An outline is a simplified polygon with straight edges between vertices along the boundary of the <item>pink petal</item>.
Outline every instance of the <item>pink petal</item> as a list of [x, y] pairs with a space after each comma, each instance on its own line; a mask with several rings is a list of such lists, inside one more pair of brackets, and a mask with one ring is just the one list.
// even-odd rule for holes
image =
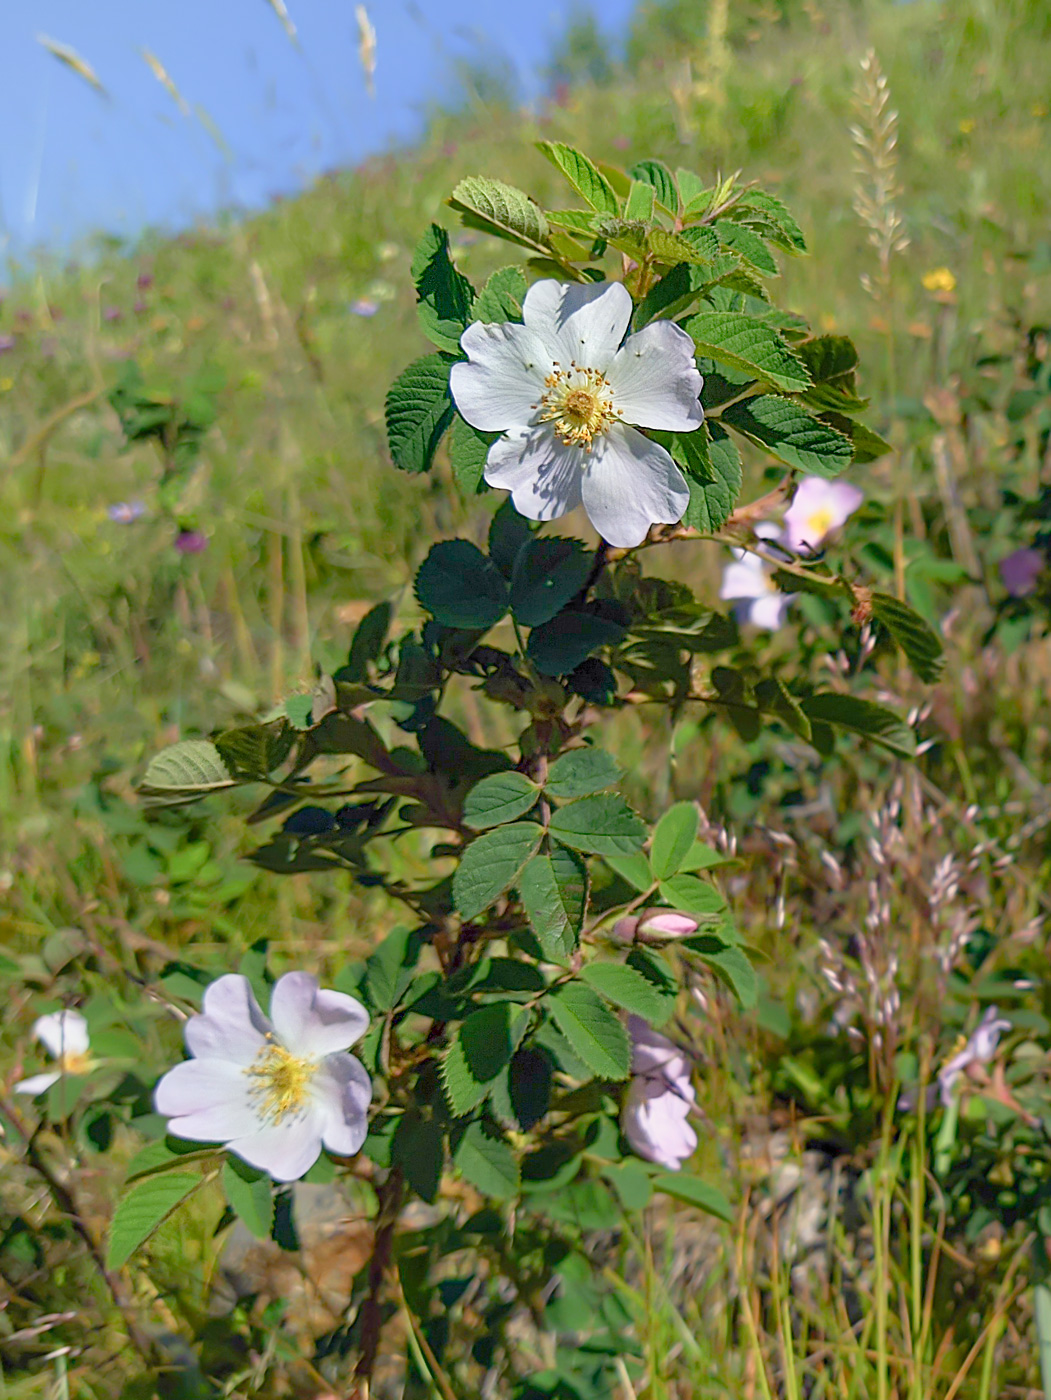
[[330, 1055], [324, 1062], [313, 1084], [315, 1102], [324, 1114], [323, 1142], [325, 1147], [338, 1155], [352, 1156], [360, 1150], [368, 1131], [368, 1110], [372, 1097], [372, 1082], [363, 1065], [353, 1055]]

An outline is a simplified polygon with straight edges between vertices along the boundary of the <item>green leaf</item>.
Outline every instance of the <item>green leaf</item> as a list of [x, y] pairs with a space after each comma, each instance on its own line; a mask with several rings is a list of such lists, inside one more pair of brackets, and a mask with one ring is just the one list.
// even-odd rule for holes
[[852, 441], [822, 420], [815, 418], [799, 405], [774, 395], [762, 395], [724, 409], [721, 419], [790, 466], [811, 474], [827, 477], [837, 476], [853, 459]]
[[655, 191], [653, 187], [646, 182], [637, 180], [632, 182], [625, 208], [624, 217], [626, 221], [635, 221], [647, 223], [653, 218], [654, 212]]
[[458, 415], [454, 415], [448, 446], [450, 463], [458, 488], [467, 497], [482, 493], [488, 489], [484, 481], [484, 473], [489, 450], [500, 434], [493, 432], [483, 432], [475, 428]]
[[200, 1175], [183, 1172], [173, 1172], [146, 1177], [136, 1182], [118, 1203], [110, 1229], [106, 1261], [107, 1269], [121, 1268], [136, 1250], [150, 1238], [160, 1226], [203, 1182]]
[[473, 176], [460, 181], [448, 202], [461, 213], [465, 226], [476, 228], [543, 254], [550, 253], [550, 238], [547, 222], [541, 208], [522, 191], [501, 181], [485, 177]]
[[646, 247], [649, 253], [660, 262], [670, 264], [686, 264], [698, 266], [706, 266], [712, 262], [708, 247], [704, 239], [687, 237], [687, 231], [677, 234], [672, 233], [660, 228], [653, 228], [646, 237]]
[[422, 945], [422, 939], [418, 930], [399, 925], [391, 931], [367, 958], [363, 990], [371, 1008], [379, 1012], [387, 1012], [395, 1006], [412, 981]]
[[513, 614], [521, 626], [535, 627], [550, 621], [586, 586], [595, 556], [574, 539], [533, 538], [518, 552], [511, 581], [510, 603]]
[[594, 991], [578, 982], [570, 982], [558, 988], [547, 997], [544, 1002], [557, 1026], [581, 1060], [595, 1076], [615, 1081], [626, 1079], [630, 1071], [631, 1053], [629, 1038], [619, 1018]]
[[418, 315], [423, 332], [441, 349], [460, 355], [460, 338], [471, 317], [471, 310], [475, 295], [471, 283], [454, 267], [449, 254], [449, 238], [445, 229], [433, 223], [417, 244], [413, 257], [411, 269], [418, 300]]
[[668, 213], [675, 214], [678, 208], [679, 200], [674, 179], [668, 167], [661, 161], [654, 159], [644, 159], [631, 166], [627, 173], [635, 181], [645, 182], [653, 188], [656, 199]]
[[656, 1174], [650, 1178], [652, 1188], [717, 1217], [731, 1224], [734, 1218], [732, 1206], [723, 1193], [717, 1188], [693, 1176], [678, 1172]]
[[140, 788], [144, 801], [149, 805], [174, 805], [200, 797], [209, 792], [231, 787], [236, 785], [215, 743], [199, 740], [184, 740], [161, 751], [148, 764]]
[[294, 729], [301, 731], [312, 727], [312, 721], [314, 701], [311, 694], [296, 694], [286, 698], [284, 705], [285, 715]]
[[487, 541], [490, 556], [506, 579], [511, 580], [519, 553], [532, 537], [531, 523], [515, 509], [512, 498], [508, 495], [496, 511], [489, 526]]
[[547, 1114], [550, 1102], [552, 1075], [552, 1061], [546, 1053], [532, 1046], [527, 1046], [515, 1052], [512, 1058], [508, 1078], [508, 1094], [510, 1106], [522, 1131], [528, 1131]]
[[482, 830], [512, 821], [528, 812], [536, 803], [540, 790], [538, 785], [520, 773], [513, 770], [486, 776], [467, 793], [463, 808], [463, 821], [475, 830]]
[[798, 700], [777, 677], [768, 677], [756, 682], [754, 689], [756, 701], [763, 710], [776, 715], [794, 732], [806, 741], [810, 742], [812, 735], [811, 725]]
[[603, 1175], [613, 1186], [625, 1211], [643, 1210], [652, 1197], [653, 1191], [649, 1174], [640, 1162], [629, 1159], [617, 1164], [603, 1167]]
[[387, 637], [393, 613], [390, 602], [381, 602], [368, 611], [357, 627], [352, 639], [347, 662], [335, 679], [353, 683], [365, 682], [368, 677], [368, 666], [378, 660]]
[[823, 721], [861, 734], [897, 755], [910, 758], [915, 756], [916, 742], [914, 731], [893, 711], [879, 704], [852, 695], [824, 692], [801, 699], [801, 707], [811, 720]]
[[634, 946], [628, 952], [626, 962], [646, 980], [659, 999], [661, 1009], [649, 1018], [657, 1026], [664, 1024], [673, 1011], [679, 990], [679, 983], [675, 973], [665, 958], [652, 948]]
[[700, 353], [735, 369], [742, 370], [789, 392], [801, 391], [809, 387], [811, 381], [805, 367], [776, 330], [742, 313], [713, 311], [698, 314], [685, 322], [685, 328], [692, 337]]
[[745, 225], [728, 220], [719, 220], [712, 226], [721, 244], [729, 248], [761, 272], [769, 276], [779, 276], [778, 265], [760, 236]]
[[474, 1122], [469, 1125], [454, 1153], [453, 1160], [461, 1175], [484, 1195], [499, 1200], [511, 1199], [518, 1194], [521, 1182], [519, 1166], [509, 1145], [490, 1128], [481, 1122]]
[[704, 533], [714, 533], [727, 521], [738, 499], [743, 481], [743, 473], [738, 449], [718, 422], [707, 422], [692, 433], [675, 435], [676, 459], [684, 468], [690, 490], [690, 501], [683, 518], [683, 523]]
[[240, 780], [265, 780], [288, 756], [295, 741], [294, 735], [284, 723], [278, 722], [244, 726], [226, 731], [215, 739], [215, 745], [223, 762], [231, 775]]
[[871, 615], [885, 627], [905, 655], [911, 668], [920, 680], [929, 683], [936, 681], [941, 673], [945, 659], [942, 641], [927, 622], [907, 604], [888, 594], [876, 592], [871, 594]]
[[391, 1164], [401, 1168], [410, 1187], [424, 1200], [433, 1204], [438, 1198], [444, 1161], [444, 1132], [442, 1123], [434, 1118], [425, 1118], [416, 1108], [411, 1108], [398, 1119], [391, 1145]]
[[626, 855], [608, 855], [604, 858], [607, 865], [630, 886], [640, 892], [647, 892], [654, 888], [655, 882], [646, 856], [641, 851]]
[[600, 647], [616, 645], [624, 638], [625, 630], [623, 626], [591, 612], [573, 609], [565, 609], [555, 617], [532, 631], [527, 644], [527, 654], [543, 675], [556, 676], [570, 673]]
[[442, 1077], [451, 1110], [457, 1118], [467, 1114], [488, 1096], [495, 1081], [510, 1061], [528, 1026], [529, 1014], [507, 1000], [484, 1006], [470, 1014], [454, 1032], [442, 1063]]
[[522, 306], [527, 290], [526, 278], [520, 267], [511, 264], [492, 273], [476, 300], [473, 309], [473, 320], [485, 323], [522, 322]]
[[559, 757], [550, 767], [543, 787], [547, 794], [559, 801], [586, 796], [600, 792], [614, 785], [621, 776], [621, 770], [611, 756], [603, 750], [594, 748], [571, 749]]
[[754, 1008], [758, 999], [758, 983], [753, 966], [741, 948], [733, 945], [701, 954], [699, 959], [707, 966], [729, 987], [744, 1009]]
[[390, 454], [395, 465], [404, 471], [418, 473], [429, 470], [439, 442], [452, 421], [454, 410], [449, 394], [449, 374], [451, 361], [440, 354], [432, 354], [412, 362], [393, 382], [386, 396], [385, 416]]
[[641, 848], [647, 834], [646, 825], [621, 797], [612, 794], [585, 797], [559, 808], [550, 818], [549, 829], [552, 835], [571, 848], [604, 856], [628, 855]]
[[544, 829], [533, 823], [516, 823], [489, 831], [472, 842], [466, 849], [453, 878], [453, 897], [456, 908], [464, 919], [473, 919], [516, 883], [525, 864], [537, 851]]
[[689, 874], [677, 874], [660, 882], [661, 896], [670, 907], [701, 918], [709, 917], [721, 912], [725, 907], [725, 901], [716, 889], [708, 882]]
[[220, 1175], [229, 1206], [256, 1239], [269, 1239], [273, 1224], [274, 1210], [271, 1180], [266, 1174], [250, 1166], [235, 1156], [229, 1156]]
[[650, 865], [656, 880], [664, 880], [676, 873], [692, 849], [697, 835], [699, 816], [695, 804], [688, 802], [680, 802], [668, 809], [661, 817], [654, 831], [650, 854]]
[[738, 200], [732, 211], [727, 212], [729, 217], [747, 218], [750, 211], [757, 211], [779, 230], [781, 237], [781, 244], [787, 251], [801, 253], [806, 251], [806, 241], [801, 229], [787, 207], [776, 197], [758, 189], [745, 192]]
[[643, 974], [627, 964], [608, 961], [594, 961], [584, 965], [579, 972], [580, 979], [607, 1000], [631, 1013], [639, 1015], [650, 1023], [662, 1023], [668, 1017], [668, 1001]]
[[508, 600], [507, 585], [497, 566], [471, 542], [459, 539], [440, 542], [432, 547], [416, 575], [415, 592], [419, 604], [444, 626], [484, 630], [496, 623], [507, 612]]
[[519, 878], [518, 890], [530, 924], [545, 957], [556, 963], [565, 964], [576, 948], [586, 906], [587, 884], [587, 867], [574, 853], [556, 844], [550, 855], [536, 855], [523, 869]]
[[572, 186], [591, 207], [601, 213], [617, 215], [619, 211], [619, 202], [609, 182], [588, 157], [578, 150], [560, 142], [542, 141], [537, 143], [537, 147], [563, 174]]

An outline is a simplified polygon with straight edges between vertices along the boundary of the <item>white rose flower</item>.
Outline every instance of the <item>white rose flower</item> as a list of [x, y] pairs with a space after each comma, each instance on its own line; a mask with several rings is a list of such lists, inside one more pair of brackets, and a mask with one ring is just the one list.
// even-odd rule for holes
[[582, 504], [595, 529], [611, 546], [633, 547], [641, 543], [652, 523], [678, 523], [689, 504], [689, 485], [668, 452], [636, 429], [641, 427], [689, 433], [702, 424], [701, 376], [695, 365], [693, 341], [668, 319], [655, 321], [625, 339], [633, 308], [631, 296], [621, 282], [580, 285], [544, 280], [531, 286], [523, 302], [524, 324], [474, 322], [460, 339], [468, 359], [453, 366], [449, 386], [458, 411], [475, 428], [504, 434], [489, 449], [484, 478], [489, 485], [509, 490], [518, 513], [535, 520], [553, 520]]
[[44, 1046], [57, 1063], [57, 1069], [22, 1080], [14, 1086], [14, 1092], [35, 1096], [51, 1088], [64, 1074], [81, 1075], [90, 1071], [95, 1063], [89, 1055], [89, 1034], [85, 1018], [76, 1010], [65, 1010], [46, 1014], [35, 1020], [32, 1033]]
[[[783, 625], [788, 607], [796, 595], [783, 594], [774, 583], [770, 561], [758, 553], [739, 549], [732, 549], [734, 562], [725, 566], [720, 591], [720, 599], [735, 602], [735, 614], [739, 621], [749, 623], [767, 630], [776, 631]], [[762, 523], [755, 528], [758, 539], [776, 539], [779, 532], [777, 527], [769, 523]]]
[[174, 1067], [156, 1084], [156, 1110], [171, 1119], [168, 1130], [177, 1137], [220, 1144], [280, 1182], [297, 1180], [315, 1163], [323, 1147], [346, 1157], [358, 1153], [367, 1134], [367, 1112], [373, 1091], [364, 1065], [345, 1051], [368, 1029], [368, 1015], [358, 1000], [336, 991], [319, 989], [317, 979], [303, 971], [282, 975], [273, 988], [269, 1020], [261, 1011], [244, 975], [223, 975], [205, 990], [202, 1014], [191, 1017], [185, 1026], [185, 1042], [192, 1058]]
[[624, 1102], [621, 1121], [624, 1133], [635, 1154], [673, 1171], [679, 1170], [697, 1147], [697, 1135], [688, 1121], [696, 1101], [688, 1060], [673, 1042], [656, 1032], [641, 1018], [630, 1015], [628, 1025], [633, 1044], [632, 1067], [633, 1077]]

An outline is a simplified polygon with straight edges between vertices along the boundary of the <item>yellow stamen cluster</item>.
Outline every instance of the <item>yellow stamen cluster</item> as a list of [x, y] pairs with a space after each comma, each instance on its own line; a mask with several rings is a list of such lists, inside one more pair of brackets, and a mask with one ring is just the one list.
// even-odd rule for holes
[[622, 415], [614, 406], [609, 382], [601, 372], [577, 366], [573, 361], [566, 370], [556, 361], [552, 371], [545, 379], [545, 392], [538, 404], [532, 406], [539, 411], [539, 421], [552, 423], [556, 434], [562, 442], [590, 451], [595, 437], [609, 429]]
[[65, 1051], [58, 1059], [58, 1066], [62, 1073], [73, 1075], [85, 1075], [93, 1069], [96, 1063], [89, 1052], [83, 1052]]
[[827, 508], [818, 508], [807, 517], [806, 526], [806, 538], [811, 544], [815, 544], [824, 539], [833, 527], [833, 512]]
[[309, 1087], [317, 1069], [317, 1061], [310, 1059], [297, 1057], [282, 1046], [272, 1040], [260, 1051], [252, 1065], [244, 1071], [254, 1082], [250, 1091], [251, 1097], [255, 1099], [263, 1117], [277, 1123], [288, 1115], [298, 1113], [307, 1101]]

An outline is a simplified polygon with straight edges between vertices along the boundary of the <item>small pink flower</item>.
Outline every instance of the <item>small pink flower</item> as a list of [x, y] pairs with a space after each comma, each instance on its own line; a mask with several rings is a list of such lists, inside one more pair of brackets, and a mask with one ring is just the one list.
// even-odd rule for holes
[[1013, 597], [1026, 597], [1035, 591], [1040, 576], [1047, 566], [1047, 559], [1042, 551], [1032, 548], [1020, 548], [1000, 561], [999, 568], [1002, 581], [1008, 594]]
[[999, 1017], [996, 1006], [991, 1006], [985, 1012], [978, 1026], [959, 1051], [947, 1060], [938, 1073], [937, 1077], [942, 1104], [948, 1107], [952, 1099], [953, 1088], [957, 1079], [974, 1064], [986, 1064], [993, 1060], [1001, 1032], [1011, 1030], [1011, 1022]]
[[353, 301], [350, 305], [350, 309], [351, 313], [360, 317], [370, 318], [378, 313], [379, 307], [378, 303], [368, 298], [360, 298]]
[[864, 498], [862, 491], [854, 485], [813, 476], [804, 478], [799, 484], [792, 502], [785, 514], [782, 542], [793, 553], [809, 553], [817, 550], [826, 539], [843, 525], [852, 513], [858, 509]]
[[208, 546], [208, 539], [202, 532], [195, 530], [182, 530], [175, 539], [174, 546], [177, 551], [185, 555], [194, 555], [202, 553]]
[[687, 1059], [675, 1044], [654, 1030], [641, 1017], [630, 1016], [627, 1026], [633, 1042], [632, 1067], [633, 1077], [624, 1100], [621, 1122], [625, 1136], [636, 1155], [676, 1172], [696, 1149], [698, 1138], [688, 1120], [696, 1100]]

